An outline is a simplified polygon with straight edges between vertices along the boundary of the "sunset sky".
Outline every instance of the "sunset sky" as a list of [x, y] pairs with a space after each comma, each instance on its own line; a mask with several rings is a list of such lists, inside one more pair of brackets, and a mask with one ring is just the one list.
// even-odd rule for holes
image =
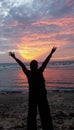
[[11, 52], [15, 52], [16, 56], [21, 59], [21, 60], [26, 61], [34, 59], [38, 59], [39, 61], [43, 61], [50, 52], [52, 47], [55, 46], [57, 46], [57, 50], [53, 56], [52, 60], [74, 60], [74, 0], [3, 0], [1, 1], [0, 2], [0, 63], [7, 62], [14, 62], [14, 60], [10, 57], [8, 56], [8, 52], [13, 51]]

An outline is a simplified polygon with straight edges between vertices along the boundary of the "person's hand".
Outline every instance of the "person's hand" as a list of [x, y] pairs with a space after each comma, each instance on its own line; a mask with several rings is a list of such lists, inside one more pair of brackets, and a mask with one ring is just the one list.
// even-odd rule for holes
[[9, 52], [9, 55], [14, 58], [15, 58], [15, 53], [11, 52]]
[[51, 51], [51, 53], [54, 53], [55, 52], [57, 48], [54, 46]]

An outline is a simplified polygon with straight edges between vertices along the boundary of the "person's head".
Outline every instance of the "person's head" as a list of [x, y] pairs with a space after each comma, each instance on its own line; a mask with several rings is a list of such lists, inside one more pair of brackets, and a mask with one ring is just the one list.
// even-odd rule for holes
[[32, 60], [30, 64], [30, 69], [33, 71], [37, 70], [38, 66], [38, 62], [36, 60]]

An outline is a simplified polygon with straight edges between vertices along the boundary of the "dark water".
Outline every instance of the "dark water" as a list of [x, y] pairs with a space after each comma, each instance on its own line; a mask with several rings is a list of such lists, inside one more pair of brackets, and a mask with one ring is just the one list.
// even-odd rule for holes
[[[54, 62], [50, 62], [47, 67], [44, 73], [44, 76], [46, 80], [46, 88], [50, 90], [57, 90], [55, 89], [60, 90], [62, 89], [67, 90], [74, 90], [74, 61], [52, 61]], [[20, 67], [17, 63], [2, 63], [4, 64], [0, 64], [0, 92], [9, 91], [24, 91], [28, 90], [27, 78], [26, 77]], [[29, 65], [28, 63], [24, 64], [26, 65], [29, 70]], [[41, 63], [38, 64], [41, 65]]]

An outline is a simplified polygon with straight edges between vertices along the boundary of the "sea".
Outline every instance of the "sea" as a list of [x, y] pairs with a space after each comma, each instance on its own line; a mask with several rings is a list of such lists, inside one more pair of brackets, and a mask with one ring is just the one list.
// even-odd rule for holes
[[[67, 91], [74, 91], [74, 61], [50, 61], [47, 66], [43, 74], [45, 78], [46, 89], [49, 90], [57, 90], [62, 91], [60, 90]], [[28, 83], [27, 79], [20, 66], [16, 63], [0, 63], [0, 93], [5, 92], [23, 92], [28, 91]], [[28, 69], [30, 69], [29, 67], [29, 63], [24, 63]], [[39, 62], [39, 66], [41, 66], [41, 64], [43, 63]]]

